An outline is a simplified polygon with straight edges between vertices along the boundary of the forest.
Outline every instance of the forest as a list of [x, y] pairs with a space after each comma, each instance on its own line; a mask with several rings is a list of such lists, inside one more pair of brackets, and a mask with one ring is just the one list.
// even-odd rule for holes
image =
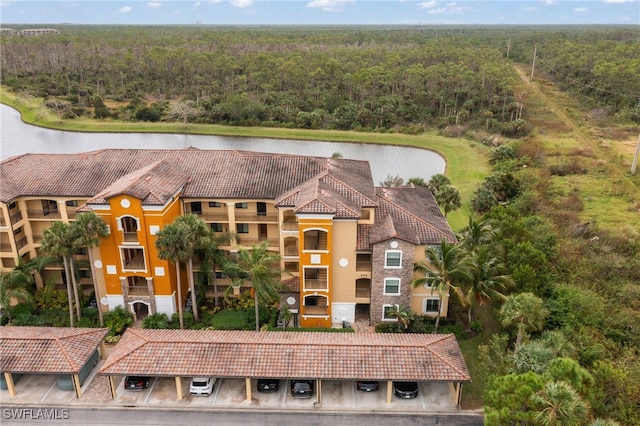
[[[461, 200], [461, 209], [448, 214], [458, 222], [459, 244], [449, 248], [451, 264], [440, 263], [440, 277], [469, 266], [474, 272], [451, 277], [447, 285], [454, 296], [449, 316], [441, 325], [455, 331], [474, 381], [463, 392], [463, 409], [484, 408], [486, 425], [640, 425], [640, 176], [629, 174], [630, 147], [640, 132], [640, 30], [639, 26], [578, 27], [177, 27], [59, 26], [60, 35], [36, 37], [1, 35], [2, 88], [31, 106], [39, 102], [62, 123], [84, 120], [95, 123], [179, 123], [187, 133], [191, 126], [211, 124], [257, 128], [315, 129], [318, 140], [335, 130], [359, 134], [365, 143], [378, 134], [407, 136], [414, 144], [438, 150], [429, 140], [446, 135], [490, 169], [455, 169], [456, 157], [448, 157], [446, 186], [478, 182], [473, 194]], [[417, 332], [424, 329], [426, 319], [398, 310], [399, 323], [386, 332]]]
[[318, 28], [154, 27], [87, 27], [63, 26], [60, 35], [40, 37], [2, 36], [2, 83], [15, 91], [29, 90], [34, 95], [51, 98], [49, 105], [65, 118], [89, 114], [96, 117], [146, 121], [170, 120], [231, 125], [419, 133], [430, 127], [441, 128], [451, 125], [472, 125], [513, 138], [525, 135], [530, 129], [523, 117], [522, 95], [513, 89], [514, 74], [509, 61], [531, 62], [535, 46], [538, 66], [567, 88], [612, 112], [637, 121], [640, 108], [640, 48], [637, 42], [637, 27], [599, 28], [582, 31], [578, 27], [559, 32], [535, 28], [528, 31], [471, 27], [467, 29], [406, 27]]

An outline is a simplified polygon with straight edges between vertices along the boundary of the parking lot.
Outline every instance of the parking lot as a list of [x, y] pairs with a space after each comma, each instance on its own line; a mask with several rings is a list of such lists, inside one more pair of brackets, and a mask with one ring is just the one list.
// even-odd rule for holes
[[175, 378], [163, 377], [152, 378], [148, 388], [141, 391], [124, 390], [124, 377], [113, 377], [116, 388], [116, 398], [111, 398], [107, 376], [96, 376], [97, 366], [82, 387], [82, 396], [77, 400], [73, 391], [64, 391], [57, 388], [56, 383], [57, 375], [23, 375], [16, 384], [16, 396], [11, 398], [7, 390], [0, 391], [0, 398], [3, 405], [41, 404], [45, 405], [82, 406], [95, 405], [106, 406], [175, 407], [204, 409], [208, 408], [282, 410], [301, 410], [354, 411], [448, 412], [457, 411], [454, 401], [455, 394], [451, 386], [445, 383], [419, 383], [419, 395], [412, 399], [402, 399], [394, 396], [390, 405], [386, 402], [387, 382], [380, 382], [380, 390], [373, 392], [365, 392], [357, 391], [355, 381], [322, 381], [321, 388], [322, 401], [319, 405], [314, 397], [306, 399], [294, 398], [289, 391], [290, 380], [280, 380], [280, 388], [277, 392], [265, 393], [257, 391], [257, 380], [252, 380], [251, 402], [246, 399], [245, 379], [219, 379], [211, 395], [205, 396], [193, 396], [189, 394], [190, 377], [181, 378], [182, 388], [182, 399], [178, 399]]

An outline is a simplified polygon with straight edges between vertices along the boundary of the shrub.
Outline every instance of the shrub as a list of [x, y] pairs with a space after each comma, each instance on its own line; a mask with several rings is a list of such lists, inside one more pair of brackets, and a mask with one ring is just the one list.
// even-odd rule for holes
[[378, 324], [375, 328], [376, 332], [379, 333], [397, 333], [401, 332], [401, 331], [398, 324], [394, 322], [395, 323], [386, 323]]
[[144, 319], [142, 324], [144, 329], [165, 329], [169, 328], [169, 323], [168, 316], [163, 313], [156, 313], [148, 316]]
[[133, 324], [133, 314], [127, 311], [121, 306], [117, 306], [114, 310], [107, 312], [104, 316], [104, 322], [105, 326], [111, 329], [111, 333], [118, 336], [123, 334], [127, 327]]

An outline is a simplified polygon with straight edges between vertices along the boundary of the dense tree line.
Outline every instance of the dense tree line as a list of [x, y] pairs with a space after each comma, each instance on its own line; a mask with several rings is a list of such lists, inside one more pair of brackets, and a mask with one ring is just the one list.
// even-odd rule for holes
[[[512, 89], [514, 75], [505, 45], [513, 46], [512, 56], [519, 59], [532, 41], [505, 30], [400, 27], [396, 28], [351, 28], [117, 27], [69, 27], [61, 27], [61, 35], [37, 37], [2, 36], [2, 82], [15, 90], [55, 99], [48, 104], [62, 116], [71, 117], [77, 114], [93, 114], [99, 118], [114, 117], [145, 121], [174, 120], [192, 122], [313, 128], [420, 131], [426, 127], [468, 123], [510, 136], [523, 135], [528, 129], [522, 118], [523, 105]], [[106, 107], [110, 100], [127, 104], [119, 109]], [[578, 33], [566, 42], [577, 44], [584, 33]]]

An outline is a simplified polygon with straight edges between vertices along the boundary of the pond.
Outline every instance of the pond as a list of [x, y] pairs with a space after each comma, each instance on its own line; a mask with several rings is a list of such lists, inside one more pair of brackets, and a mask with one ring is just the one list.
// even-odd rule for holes
[[167, 149], [180, 149], [190, 147], [205, 149], [225, 149], [312, 156], [330, 157], [335, 153], [339, 153], [344, 158], [369, 161], [376, 186], [388, 176], [399, 176], [406, 180], [413, 177], [420, 177], [427, 181], [433, 174], [444, 173], [445, 161], [440, 155], [432, 151], [415, 148], [381, 145], [316, 141], [301, 141], [278, 139], [172, 134], [126, 133], [89, 133], [58, 131], [25, 124], [17, 111], [0, 103], [0, 160], [27, 153], [76, 153], [110, 148]]

